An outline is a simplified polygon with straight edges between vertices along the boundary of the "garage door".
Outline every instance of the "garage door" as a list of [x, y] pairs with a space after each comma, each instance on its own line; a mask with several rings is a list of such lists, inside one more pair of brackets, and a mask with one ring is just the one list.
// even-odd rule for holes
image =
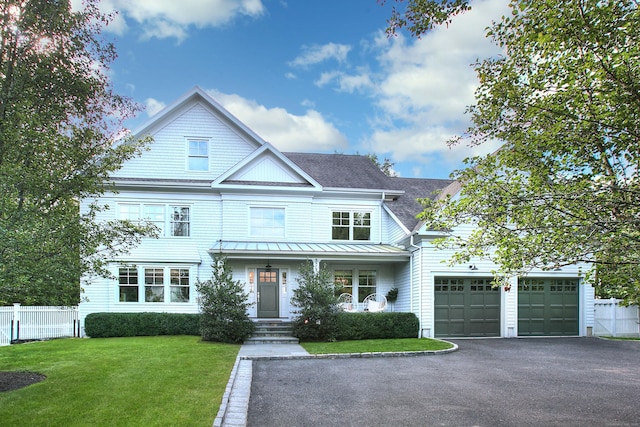
[[435, 337], [473, 337], [500, 336], [500, 289], [491, 286], [492, 278], [449, 278], [435, 277]]
[[540, 278], [532, 279], [519, 279], [518, 290], [518, 336], [545, 336], [578, 335], [578, 279], [544, 279]]

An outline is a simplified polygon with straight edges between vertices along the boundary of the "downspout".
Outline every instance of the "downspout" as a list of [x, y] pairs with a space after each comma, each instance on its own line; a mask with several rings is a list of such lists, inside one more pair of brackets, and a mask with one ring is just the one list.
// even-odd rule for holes
[[[422, 322], [423, 316], [423, 311], [422, 307], [423, 305], [422, 276], [422, 272], [423, 268], [422, 261], [422, 256], [423, 252], [421, 247], [414, 244], [414, 237], [417, 232], [413, 232], [410, 237], [410, 246], [416, 248], [419, 252], [419, 266], [418, 279], [419, 285], [418, 287], [419, 293], [418, 297], [419, 301], [419, 308], [418, 312], [419, 318], [419, 325], [420, 325], [418, 338], [422, 338], [423, 332]], [[411, 275], [413, 276], [413, 269], [412, 267]], [[413, 264], [413, 255], [411, 258]], [[411, 298], [413, 300], [413, 293]], [[410, 302], [413, 304], [413, 301]]]

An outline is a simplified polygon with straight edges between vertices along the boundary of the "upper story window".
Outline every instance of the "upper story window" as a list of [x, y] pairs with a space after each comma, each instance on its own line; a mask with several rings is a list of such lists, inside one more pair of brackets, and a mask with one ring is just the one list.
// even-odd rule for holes
[[250, 207], [250, 235], [253, 237], [285, 237], [285, 208], [260, 207]]
[[190, 236], [190, 207], [186, 206], [157, 204], [146, 204], [124, 203], [119, 205], [119, 219], [134, 221], [146, 220], [158, 227], [160, 236], [177, 236], [186, 237]]
[[188, 237], [190, 234], [190, 222], [189, 207], [181, 206], [171, 206], [171, 216], [170, 220], [171, 224], [171, 236], [183, 236]]
[[371, 212], [347, 211], [334, 211], [332, 214], [332, 240], [370, 240], [371, 234]]
[[188, 171], [209, 171], [209, 141], [204, 139], [188, 139]]

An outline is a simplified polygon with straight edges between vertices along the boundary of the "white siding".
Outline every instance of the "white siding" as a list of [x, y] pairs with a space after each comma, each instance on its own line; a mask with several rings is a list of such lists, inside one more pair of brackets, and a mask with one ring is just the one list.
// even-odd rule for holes
[[[208, 179], [213, 180], [251, 153], [254, 148], [201, 105], [197, 104], [169, 123], [154, 134], [154, 141], [148, 151], [144, 151], [140, 157], [128, 161], [114, 176], [120, 177], [162, 179]], [[209, 139], [210, 143], [209, 148], [209, 172], [187, 171], [187, 138]]]

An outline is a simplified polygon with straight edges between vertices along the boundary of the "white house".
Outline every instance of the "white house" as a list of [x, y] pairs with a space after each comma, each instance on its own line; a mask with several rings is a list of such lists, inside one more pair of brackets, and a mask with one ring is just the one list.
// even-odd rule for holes
[[400, 290], [392, 310], [414, 312], [420, 319], [420, 336], [429, 337], [556, 335], [588, 335], [593, 324], [593, 288], [582, 281], [578, 267], [533, 274], [520, 281], [514, 280], [509, 291], [490, 287], [492, 264], [479, 260], [468, 265], [447, 266], [450, 254], [433, 248], [434, 234], [415, 218], [422, 208], [416, 198], [433, 196], [452, 182], [448, 180], [387, 177], [364, 155], [282, 153], [253, 132], [200, 89], [196, 87], [147, 122], [136, 134], [153, 136], [155, 142], [139, 157], [129, 161], [112, 177], [119, 193], [102, 196], [98, 201], [111, 207], [97, 220], [149, 218], [161, 229], [161, 238], [145, 240], [130, 253], [110, 263], [115, 279], [99, 279], [84, 287], [87, 301], [80, 304], [81, 322], [91, 312], [198, 312], [196, 281], [210, 279], [212, 256], [220, 252], [227, 256], [235, 279], [244, 283], [251, 302], [250, 317], [257, 319], [291, 319], [294, 315], [290, 302], [300, 264], [309, 261], [327, 268], [357, 302], [373, 292], [386, 294], [392, 287]]

